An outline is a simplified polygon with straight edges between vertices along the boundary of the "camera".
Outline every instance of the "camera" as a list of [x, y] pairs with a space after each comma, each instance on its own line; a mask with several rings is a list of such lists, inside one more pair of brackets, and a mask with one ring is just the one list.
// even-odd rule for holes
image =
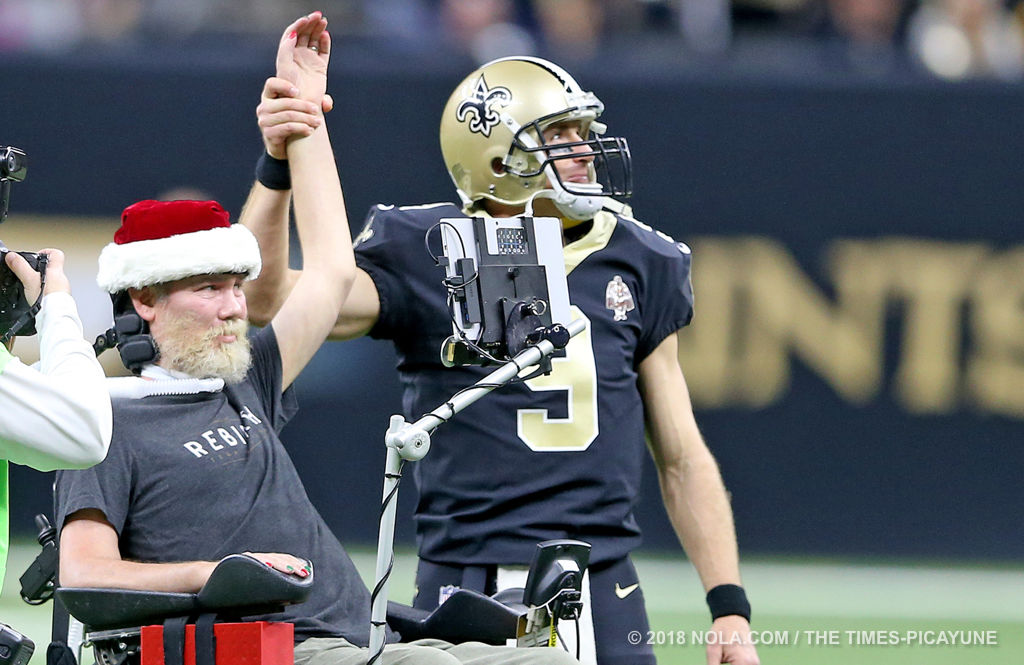
[[8, 212], [11, 182], [20, 182], [24, 180], [27, 172], [27, 155], [23, 150], [10, 146], [0, 146], [0, 224], [6, 219]]
[[32, 640], [7, 625], [0, 623], [0, 665], [26, 665], [34, 651], [35, 646]]
[[25, 152], [17, 148], [9, 146], [4, 147], [0, 145], [0, 179], [7, 179], [19, 182], [24, 180], [27, 170], [27, 156]]
[[[36, 334], [34, 316], [30, 312], [32, 305], [27, 302], [22, 283], [6, 264], [6, 255], [10, 250], [0, 243], [0, 334], [6, 338], [14, 335], [29, 336]], [[24, 258], [34, 270], [41, 273], [41, 266], [46, 263], [38, 254], [30, 252], [16, 252]], [[11, 330], [20, 319], [27, 314], [31, 316], [9, 335], [5, 334]]]
[[[26, 300], [22, 283], [6, 264], [6, 255], [10, 250], [0, 242], [0, 338], [5, 342], [17, 334], [28, 336], [36, 334], [34, 322], [34, 305], [29, 304]], [[22, 182], [27, 174], [27, 156], [25, 152], [17, 148], [9, 146], [0, 146], [0, 224], [7, 218], [11, 182]], [[26, 259], [33, 269], [45, 275], [46, 258], [31, 252], [16, 252]]]

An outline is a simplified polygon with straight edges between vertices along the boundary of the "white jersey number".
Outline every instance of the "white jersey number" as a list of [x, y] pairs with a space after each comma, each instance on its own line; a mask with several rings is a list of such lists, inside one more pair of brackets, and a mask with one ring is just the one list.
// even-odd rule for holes
[[552, 359], [552, 372], [526, 381], [525, 385], [535, 391], [565, 391], [567, 395], [567, 418], [550, 418], [547, 409], [518, 409], [517, 414], [518, 437], [531, 449], [539, 452], [578, 451], [587, 449], [598, 435], [597, 381], [595, 357], [592, 343], [590, 321], [574, 304], [571, 308], [573, 320], [582, 319], [587, 323], [585, 329], [574, 337], [567, 346], [565, 357]]

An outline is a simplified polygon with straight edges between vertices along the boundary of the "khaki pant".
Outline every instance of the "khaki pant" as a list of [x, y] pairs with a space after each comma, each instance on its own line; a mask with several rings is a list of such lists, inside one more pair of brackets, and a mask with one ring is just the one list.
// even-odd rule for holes
[[[424, 639], [409, 643], [386, 644], [383, 656], [374, 665], [571, 665], [578, 662], [561, 648], [551, 647], [516, 648], [492, 646], [476, 642], [471, 642], [455, 645], [440, 640]], [[365, 665], [368, 657], [368, 649], [355, 646], [343, 638], [310, 638], [295, 646], [295, 665]]]

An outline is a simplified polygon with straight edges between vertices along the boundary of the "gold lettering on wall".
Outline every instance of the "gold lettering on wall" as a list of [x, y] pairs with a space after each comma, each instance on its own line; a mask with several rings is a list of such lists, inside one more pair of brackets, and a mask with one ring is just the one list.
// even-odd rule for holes
[[880, 249], [887, 256], [894, 299], [902, 308], [899, 362], [895, 377], [895, 388], [898, 399], [909, 411], [923, 413], [947, 413], [955, 409], [960, 399], [963, 339], [962, 333], [964, 305], [976, 267], [987, 252], [983, 245], [932, 241], [899, 239], [884, 241]]
[[1024, 247], [1001, 253], [983, 243], [901, 238], [832, 241], [821, 255], [820, 275], [809, 276], [784, 244], [765, 237], [706, 237], [695, 240], [693, 277], [696, 299], [694, 324], [680, 336], [680, 358], [696, 404], [703, 408], [766, 407], [788, 396], [794, 363], [800, 363], [852, 407], [882, 398], [893, 399], [910, 413], [941, 414], [968, 408], [1024, 418]]
[[1024, 418], [1024, 246], [992, 257], [981, 266], [971, 283], [971, 304], [969, 333], [973, 342], [967, 361], [966, 384], [969, 398], [976, 407], [996, 413]]

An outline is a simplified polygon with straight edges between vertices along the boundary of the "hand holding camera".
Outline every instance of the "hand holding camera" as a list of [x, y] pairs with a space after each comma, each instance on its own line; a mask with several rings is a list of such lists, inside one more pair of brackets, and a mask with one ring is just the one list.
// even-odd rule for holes
[[[25, 252], [12, 252], [0, 243], [0, 342], [6, 344], [16, 335], [35, 335], [35, 317], [41, 305], [41, 292], [45, 287], [45, 273], [48, 260], [48, 256]], [[21, 272], [21, 276], [11, 268], [12, 264]], [[26, 285], [31, 290], [26, 292]]]
[[[70, 283], [63, 271], [65, 258], [62, 250], [51, 248], [44, 249], [37, 253], [7, 251], [0, 246], [0, 253], [3, 257], [7, 266], [24, 287], [25, 300], [31, 304], [39, 298], [41, 290], [43, 296], [59, 291], [70, 292]], [[43, 281], [40, 272], [40, 264], [44, 260], [46, 264], [45, 286], [40, 286]]]

